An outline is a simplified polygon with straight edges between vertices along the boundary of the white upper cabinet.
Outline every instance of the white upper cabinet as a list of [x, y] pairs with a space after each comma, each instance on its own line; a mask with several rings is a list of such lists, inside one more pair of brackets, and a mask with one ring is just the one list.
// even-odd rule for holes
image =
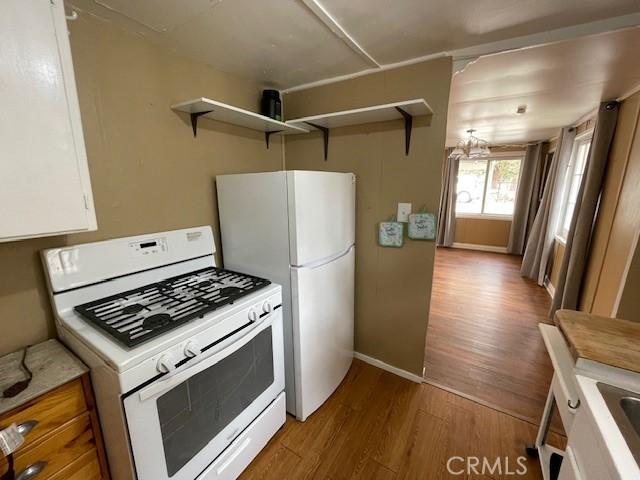
[[0, 242], [26, 238], [92, 230], [97, 228], [66, 22], [63, 0], [1, 0], [0, 5]]

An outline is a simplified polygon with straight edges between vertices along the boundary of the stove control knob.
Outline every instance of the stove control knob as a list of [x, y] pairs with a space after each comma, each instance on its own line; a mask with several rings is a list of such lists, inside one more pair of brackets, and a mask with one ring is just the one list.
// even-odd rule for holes
[[189, 340], [185, 345], [184, 350], [184, 355], [189, 358], [191, 358], [195, 357], [201, 353], [201, 350], [197, 343], [193, 340]]
[[259, 318], [258, 312], [256, 311], [257, 310], [251, 309], [248, 314], [248, 317], [249, 321], [254, 322], [256, 322]]
[[172, 372], [175, 368], [175, 362], [171, 354], [162, 354], [158, 360], [157, 364], [157, 368], [158, 372], [163, 373], [168, 373]]
[[270, 313], [273, 311], [273, 307], [270, 301], [265, 301], [262, 306], [262, 309], [264, 313]]

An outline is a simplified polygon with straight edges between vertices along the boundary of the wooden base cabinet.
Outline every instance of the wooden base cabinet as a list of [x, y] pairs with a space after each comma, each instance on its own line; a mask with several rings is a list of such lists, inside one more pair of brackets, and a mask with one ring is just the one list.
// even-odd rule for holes
[[[26, 426], [25, 442], [14, 454], [16, 478], [30, 467], [35, 473], [28, 479], [41, 480], [91, 480], [110, 479], [89, 376], [85, 375], [59, 387], [19, 407], [0, 416], [0, 428], [13, 424]], [[6, 472], [8, 467], [7, 458], [1, 458], [0, 463], [0, 476]]]

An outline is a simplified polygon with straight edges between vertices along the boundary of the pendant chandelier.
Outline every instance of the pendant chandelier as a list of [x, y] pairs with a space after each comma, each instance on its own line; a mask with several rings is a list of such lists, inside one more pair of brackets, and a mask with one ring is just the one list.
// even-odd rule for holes
[[455, 148], [448, 157], [457, 157], [461, 159], [471, 159], [487, 157], [491, 154], [488, 142], [473, 135], [474, 129], [470, 129], [466, 132], [470, 135], [465, 139], [458, 140]]

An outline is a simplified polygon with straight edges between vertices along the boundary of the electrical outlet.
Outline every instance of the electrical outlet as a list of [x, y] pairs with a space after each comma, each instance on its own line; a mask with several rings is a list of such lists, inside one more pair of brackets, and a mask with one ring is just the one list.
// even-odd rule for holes
[[408, 218], [411, 213], [412, 209], [412, 204], [410, 203], [398, 203], [397, 214], [397, 221], [400, 222], [408, 222]]

